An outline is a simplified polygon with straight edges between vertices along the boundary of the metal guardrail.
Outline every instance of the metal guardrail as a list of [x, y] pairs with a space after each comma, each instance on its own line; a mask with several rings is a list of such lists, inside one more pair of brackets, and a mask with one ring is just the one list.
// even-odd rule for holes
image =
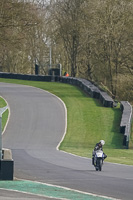
[[132, 107], [128, 101], [121, 101], [120, 108], [122, 112], [122, 116], [120, 126], [120, 132], [124, 134], [123, 145], [126, 146], [127, 150], [129, 148], [129, 144], [131, 129], [132, 117], [133, 115], [132, 111]]
[[103, 106], [108, 107], [113, 107], [114, 101], [106, 92], [100, 90], [99, 88], [89, 81], [81, 78], [65, 77], [61, 77], [60, 76], [59, 81], [64, 83], [68, 83], [78, 86], [91, 96], [92, 98], [96, 98], [99, 99]]

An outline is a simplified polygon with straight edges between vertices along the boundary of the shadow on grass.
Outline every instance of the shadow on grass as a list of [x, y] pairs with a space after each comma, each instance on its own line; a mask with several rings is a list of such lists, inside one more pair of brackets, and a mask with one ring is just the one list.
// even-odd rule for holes
[[123, 142], [123, 134], [120, 133], [120, 128], [121, 116], [122, 114], [119, 108], [112, 108], [112, 110], [114, 114], [114, 118], [112, 126], [112, 130], [111, 130], [114, 134], [112, 140], [112, 147], [116, 148], [117, 149], [124, 149]]

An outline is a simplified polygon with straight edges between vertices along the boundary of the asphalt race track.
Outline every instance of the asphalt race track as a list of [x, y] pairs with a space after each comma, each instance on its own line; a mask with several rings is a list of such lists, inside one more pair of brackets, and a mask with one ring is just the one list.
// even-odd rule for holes
[[11, 114], [9, 122], [3, 137], [3, 147], [11, 149], [12, 151], [15, 167], [14, 176], [17, 178], [42, 182], [74, 189], [86, 192], [110, 197], [118, 199], [129, 200], [133, 200], [133, 166], [120, 165], [114, 164], [104, 163], [103, 170], [102, 172], [96, 172], [94, 168], [91, 164], [91, 159], [88, 159], [75, 156], [56, 150], [57, 146], [61, 140], [65, 131], [65, 119], [66, 117], [65, 108], [62, 102], [55, 96], [45, 91], [36, 88], [13, 84], [0, 83], [0, 96], [6, 99], [9, 105]]

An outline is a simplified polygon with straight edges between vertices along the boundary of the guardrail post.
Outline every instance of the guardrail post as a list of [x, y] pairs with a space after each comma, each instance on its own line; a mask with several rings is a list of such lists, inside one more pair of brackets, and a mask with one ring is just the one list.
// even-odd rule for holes
[[8, 106], [4, 106], [6, 107], [0, 108], [0, 160], [2, 160], [2, 115], [8, 108]]

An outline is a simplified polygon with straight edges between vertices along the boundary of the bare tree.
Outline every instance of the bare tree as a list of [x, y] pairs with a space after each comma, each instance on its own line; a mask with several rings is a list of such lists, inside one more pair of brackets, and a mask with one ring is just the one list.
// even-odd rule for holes
[[55, 27], [54, 31], [56, 36], [56, 40], [60, 41], [59, 40], [60, 37], [61, 41], [62, 39], [63, 45], [67, 54], [67, 57], [71, 66], [71, 76], [76, 76], [77, 70], [77, 59], [80, 46], [80, 30], [81, 26], [80, 22], [81, 18], [81, 6], [83, 2], [83, 0], [76, 0], [70, 1], [72, 0], [68, 0], [60, 1], [62, 0], [58, 0], [53, 2], [53, 6], [51, 11], [52, 21], [51, 19], [52, 24], [54, 22]]
[[37, 37], [37, 30], [38, 28], [41, 24], [41, 19], [39, 15], [40, 15], [38, 11], [39, 7], [31, 2], [26, 1], [8, 0], [6, 1], [2, 0], [1, 2], [0, 19], [0, 26], [1, 30], [0, 35], [0, 47], [1, 51], [0, 58], [1, 65], [4, 71], [15, 72], [24, 72], [24, 71], [28, 73], [30, 72], [29, 66], [32, 67], [34, 63], [31, 63], [30, 56], [30, 52], [37, 47], [33, 46], [31, 51], [31, 45], [27, 45], [29, 44], [29, 37], [33, 36], [34, 34], [34, 38]]
[[113, 1], [109, 0], [105, 2], [106, 1], [96, 1], [92, 2], [96, 5], [95, 10], [93, 13], [93, 19], [92, 37], [91, 41], [92, 41], [91, 47], [92, 51], [92, 58], [93, 64], [95, 69], [94, 78], [102, 82], [109, 87], [113, 95], [116, 96], [117, 92], [118, 84], [118, 78], [119, 74], [127, 72], [123, 69], [127, 67], [131, 74], [132, 73], [131, 66], [131, 55], [132, 49], [130, 45], [132, 40], [130, 36], [132, 31], [130, 26], [132, 19], [132, 5], [129, 0], [129, 2], [123, 0], [121, 2], [117, 0]]

